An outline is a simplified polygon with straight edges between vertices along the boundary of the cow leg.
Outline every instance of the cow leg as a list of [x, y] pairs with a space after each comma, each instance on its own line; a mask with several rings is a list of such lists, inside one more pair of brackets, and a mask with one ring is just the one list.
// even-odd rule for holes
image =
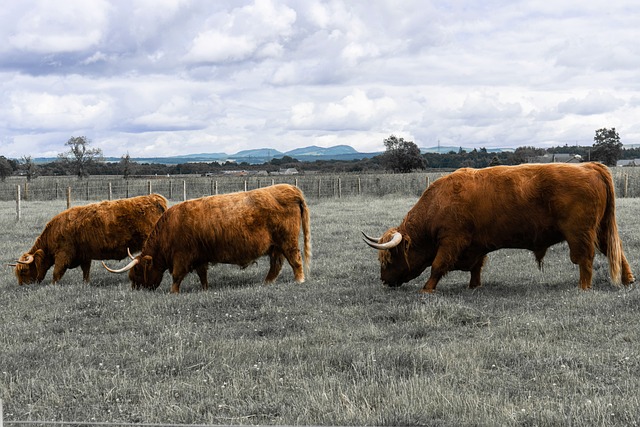
[[54, 258], [54, 267], [52, 281], [53, 284], [57, 283], [64, 275], [68, 268], [70, 268], [72, 256], [64, 252], [58, 252]]
[[[180, 287], [181, 283], [188, 273], [188, 271], [187, 271], [182, 268], [176, 267], [174, 266], [173, 270], [172, 271], [172, 277], [173, 281], [170, 292], [173, 293], [179, 293], [180, 291]], [[200, 274], [198, 271], [198, 275]]]
[[481, 286], [481, 271], [485, 261], [486, 261], [486, 255], [481, 257], [471, 269], [471, 276], [469, 286], [470, 290]]
[[270, 268], [265, 280], [266, 283], [272, 283], [278, 276], [281, 270], [283, 264], [284, 256], [281, 252], [275, 249], [271, 249], [269, 252], [270, 264]]
[[580, 274], [580, 289], [587, 290], [591, 288], [592, 278], [592, 271], [593, 259], [595, 255], [595, 246], [592, 238], [589, 242], [589, 239], [580, 240], [571, 238], [572, 239], [567, 239], [570, 251], [570, 258], [573, 263], [579, 266]]
[[625, 255], [623, 253], [622, 255], [622, 278], [621, 278], [623, 285], [627, 286], [634, 282], [636, 280], [635, 279], [631, 270], [628, 262]]
[[83, 280], [85, 283], [89, 283], [90, 279], [90, 274], [91, 260], [86, 260], [88, 261], [83, 261], [81, 264], [81, 269], [83, 273]]
[[456, 262], [460, 253], [462, 253], [461, 247], [466, 247], [466, 245], [456, 245], [452, 244], [446, 245], [442, 244], [438, 249], [437, 254], [431, 266], [430, 276], [420, 292], [423, 293], [433, 293], [440, 279], [446, 275], [450, 271], [451, 271]]
[[297, 247], [297, 241], [296, 243], [296, 247], [292, 249], [285, 250], [284, 255], [288, 262], [291, 266], [293, 270], [295, 281], [299, 283], [303, 283], [305, 279], [300, 251]]
[[67, 269], [67, 265], [62, 263], [55, 262], [52, 279], [52, 283], [55, 284], [62, 278], [65, 273]]
[[196, 268], [196, 272], [200, 280], [203, 291], [208, 289], [208, 285], [207, 270], [208, 264], [204, 263], [206, 264], [201, 265]]

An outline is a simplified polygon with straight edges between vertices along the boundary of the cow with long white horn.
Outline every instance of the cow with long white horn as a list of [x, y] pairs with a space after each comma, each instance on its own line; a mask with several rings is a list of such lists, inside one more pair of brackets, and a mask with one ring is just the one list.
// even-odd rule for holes
[[[302, 192], [296, 187], [288, 184], [279, 184], [250, 191], [192, 199], [172, 206], [160, 219], [144, 244], [141, 252], [127, 266], [117, 269], [104, 266], [113, 273], [129, 272], [129, 278], [133, 289], [144, 288], [155, 289], [160, 285], [165, 271], [169, 270], [173, 280], [170, 292], [178, 293], [184, 277], [195, 269], [203, 289], [208, 289], [207, 270], [208, 264], [225, 263], [246, 267], [259, 257], [266, 255], [270, 257], [270, 268], [264, 282], [273, 282], [280, 273], [285, 258], [291, 264], [296, 282], [303, 282], [311, 260], [311, 251], [309, 211]], [[298, 241], [301, 228], [303, 237], [304, 268]]]
[[635, 280], [624, 254], [615, 216], [615, 193], [612, 177], [606, 166], [598, 163], [577, 164], [531, 164], [515, 166], [500, 166], [482, 169], [460, 169], [432, 183], [426, 190], [398, 227], [391, 228], [378, 238], [365, 235], [364, 241], [379, 252], [382, 282], [390, 286], [398, 286], [419, 276], [427, 267], [431, 267], [429, 277], [421, 292], [434, 292], [440, 279], [453, 270], [471, 271], [469, 288], [481, 286], [480, 275], [487, 253], [504, 248], [528, 249], [533, 252], [540, 266], [548, 248], [563, 241], [567, 241], [571, 261], [579, 266], [581, 289], [590, 289], [592, 282], [592, 266], [596, 248], [608, 258], [610, 274], [613, 283], [627, 285]]

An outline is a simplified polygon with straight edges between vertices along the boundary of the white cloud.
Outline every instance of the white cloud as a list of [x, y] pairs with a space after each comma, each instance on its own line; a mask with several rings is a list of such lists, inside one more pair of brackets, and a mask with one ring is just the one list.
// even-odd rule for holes
[[0, 93], [0, 155], [19, 156], [48, 154], [74, 134], [86, 135], [108, 155], [155, 153], [236, 151], [266, 145], [282, 151], [308, 145], [350, 144], [362, 151], [382, 150], [382, 140], [392, 133], [415, 141], [419, 145], [491, 146], [591, 143], [595, 129], [616, 126], [624, 144], [640, 143], [640, 85], [635, 72], [640, 67], [639, 10], [632, 0], [552, 3], [542, 1], [434, 2], [378, 0], [374, 2], [279, 0], [216, 1], [168, 0], [133, 0], [129, 2], [23, 0], [5, 4], [0, 19]]
[[10, 99], [11, 107], [8, 111], [11, 123], [19, 125], [21, 130], [26, 131], [34, 129], [57, 130], [71, 130], [81, 128], [97, 128], [103, 126], [110, 116], [110, 103], [108, 99], [93, 95], [56, 95], [18, 91], [11, 94]]
[[625, 101], [616, 97], [609, 93], [605, 93], [598, 91], [590, 91], [584, 98], [572, 98], [559, 104], [558, 107], [558, 112], [562, 114], [592, 115], [604, 113], [616, 110], [624, 105]]
[[318, 105], [308, 102], [297, 104], [292, 107], [290, 123], [294, 129], [357, 130], [368, 130], [378, 122], [384, 120], [386, 116], [394, 110], [396, 104], [391, 98], [383, 97], [376, 99], [370, 99], [364, 91], [357, 89], [351, 94], [343, 98], [338, 102], [331, 102]]
[[78, 0], [71, 0], [63, 2], [53, 2], [42, 0], [34, 2], [26, 2], [27, 8], [17, 12], [18, 16], [14, 16], [15, 21], [14, 31], [8, 38], [9, 45], [17, 49], [37, 53], [50, 53], [73, 52], [81, 51], [96, 45], [101, 41], [107, 20], [108, 3], [100, 0], [89, 2]]
[[243, 36], [233, 36], [221, 33], [217, 31], [208, 31], [198, 35], [194, 41], [192, 47], [186, 55], [186, 59], [191, 62], [211, 62], [215, 63], [220, 62], [241, 60], [246, 58], [255, 51], [256, 45], [254, 41], [247, 37]]

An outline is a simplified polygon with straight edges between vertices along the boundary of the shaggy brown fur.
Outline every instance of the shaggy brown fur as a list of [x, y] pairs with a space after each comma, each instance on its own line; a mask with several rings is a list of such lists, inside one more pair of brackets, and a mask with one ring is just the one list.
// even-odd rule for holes
[[[68, 268], [81, 267], [84, 281], [89, 282], [91, 260], [120, 259], [127, 257], [127, 248], [133, 251], [138, 251], [160, 217], [167, 209], [167, 201], [163, 196], [156, 194], [142, 196], [112, 201], [108, 201], [70, 208], [52, 218], [29, 251], [21, 256], [15, 270], [19, 285], [42, 281], [50, 267], [54, 265], [53, 284], [60, 280]], [[33, 261], [28, 264], [23, 263], [33, 256]]]
[[503, 248], [519, 248], [533, 251], [540, 266], [547, 249], [557, 243], [567, 240], [571, 261], [579, 266], [581, 289], [590, 289], [592, 280], [592, 265], [596, 248], [608, 257], [611, 277], [614, 283], [631, 284], [634, 278], [622, 249], [615, 216], [615, 197], [612, 177], [606, 166], [598, 163], [577, 164], [531, 164], [516, 166], [501, 166], [483, 169], [461, 169], [434, 182], [422, 195], [418, 202], [408, 213], [399, 227], [390, 229], [380, 238], [379, 243], [389, 242], [394, 232], [399, 231], [404, 237], [397, 247], [380, 251], [381, 277], [384, 283], [395, 287], [420, 275], [427, 267], [431, 266], [430, 276], [421, 292], [433, 292], [439, 280], [448, 272], [454, 270], [471, 271], [470, 288], [481, 286], [480, 274], [487, 253]]
[[251, 191], [205, 197], [184, 202], [171, 207], [158, 222], [143, 246], [142, 252], [130, 265], [129, 277], [133, 288], [158, 288], [165, 270], [169, 270], [174, 280], [170, 292], [177, 293], [185, 276], [194, 269], [197, 273], [203, 289], [208, 289], [207, 272], [208, 264], [222, 263], [239, 265], [245, 267], [261, 256], [268, 255], [270, 259], [270, 269], [264, 281], [271, 282], [277, 278], [285, 258], [291, 265], [296, 281], [304, 282], [304, 272], [298, 240], [301, 226], [304, 238], [304, 260], [308, 270], [311, 254], [309, 211], [302, 192], [295, 187], [285, 183]]

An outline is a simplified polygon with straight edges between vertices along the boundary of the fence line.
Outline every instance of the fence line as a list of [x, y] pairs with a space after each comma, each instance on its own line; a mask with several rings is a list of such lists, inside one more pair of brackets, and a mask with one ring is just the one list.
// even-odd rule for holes
[[[338, 198], [352, 196], [381, 196], [389, 194], [420, 195], [428, 184], [446, 173], [414, 173], [410, 174], [350, 175], [312, 175], [265, 177], [204, 177], [196, 176], [172, 177], [150, 177], [127, 180], [118, 177], [94, 178], [83, 180], [54, 177], [41, 177], [31, 182], [15, 179], [0, 183], [0, 201], [15, 200], [16, 186], [24, 188], [22, 201], [36, 201], [59, 200], [64, 188], [68, 199], [70, 192], [75, 200], [90, 201], [108, 200], [148, 194], [152, 192], [160, 193], [171, 201], [180, 201], [205, 196], [250, 190], [280, 183], [287, 183], [298, 186], [304, 193], [307, 198]], [[175, 191], [180, 186], [182, 191]]]
[[[217, 177], [184, 176], [180, 177], [148, 177], [125, 180], [120, 177], [92, 177], [85, 180], [69, 177], [40, 177], [30, 182], [17, 176], [0, 183], [0, 201], [20, 200], [29, 201], [37, 200], [41, 201], [58, 200], [61, 194], [65, 194], [69, 204], [72, 194], [75, 199], [86, 201], [95, 201], [125, 198], [157, 192], [161, 194], [171, 201], [180, 201], [205, 196], [250, 190], [280, 183], [288, 183], [298, 186], [304, 193], [307, 198], [338, 198], [356, 196], [373, 196], [377, 197], [393, 194], [419, 196], [429, 184], [449, 172], [430, 172], [426, 173], [394, 174], [352, 174], [332, 175], [318, 174], [270, 177], [260, 176], [232, 177], [221, 176]], [[617, 197], [640, 197], [640, 168], [611, 168]], [[175, 191], [176, 186], [180, 186], [182, 191]], [[16, 197], [19, 190], [22, 197]]]

